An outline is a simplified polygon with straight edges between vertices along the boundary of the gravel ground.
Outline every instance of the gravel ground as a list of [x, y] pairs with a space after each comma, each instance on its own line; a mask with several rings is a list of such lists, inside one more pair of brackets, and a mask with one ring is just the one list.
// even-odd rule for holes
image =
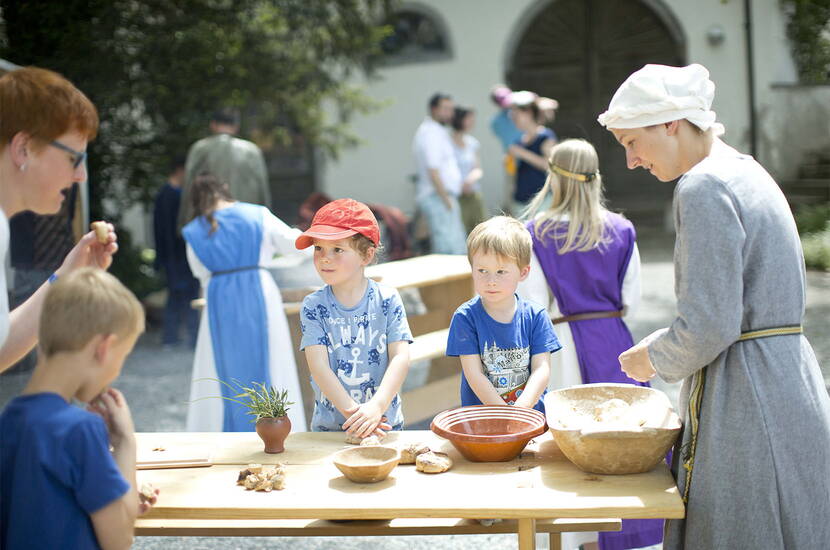
[[[192, 351], [180, 348], [164, 349], [159, 344], [160, 336], [157, 330], [150, 329], [140, 340], [130, 356], [116, 385], [122, 390], [131, 406], [137, 431], [184, 431], [186, 406], [193, 355]], [[204, 550], [233, 549], [246, 550], [302, 548], [313, 550], [331, 549], [347, 550], [371, 547], [377, 550], [407, 549], [417, 545], [440, 550], [446, 549], [475, 550], [482, 548], [502, 548], [515, 546], [515, 535], [474, 536], [462, 536], [315, 538], [261, 538], [257, 539], [146, 537], [139, 537], [132, 548], [146, 550]], [[670, 322], [675, 312], [675, 303], [673, 291], [672, 237], [660, 234], [640, 234], [640, 246], [643, 263], [643, 303], [629, 324], [636, 341]], [[809, 272], [807, 278], [808, 287], [805, 329], [822, 366], [826, 384], [830, 387], [830, 339], [826, 338], [830, 328], [830, 273]], [[0, 406], [4, 406], [25, 384], [30, 372], [11, 372], [0, 377]], [[658, 383], [657, 385], [676, 400], [677, 386]], [[547, 548], [547, 538], [540, 536], [538, 542], [540, 548]]]

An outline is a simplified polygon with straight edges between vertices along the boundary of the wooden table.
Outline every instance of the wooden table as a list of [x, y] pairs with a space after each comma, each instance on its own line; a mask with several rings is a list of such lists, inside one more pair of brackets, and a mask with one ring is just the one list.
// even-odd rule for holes
[[[517, 460], [501, 463], [472, 463], [462, 458], [448, 442], [427, 431], [407, 431], [390, 434], [387, 444], [424, 440], [434, 449], [449, 453], [455, 464], [451, 471], [438, 475], [419, 474], [412, 466], [398, 466], [386, 480], [373, 484], [355, 484], [343, 477], [330, 460], [333, 453], [344, 447], [342, 433], [293, 433], [287, 441], [284, 454], [266, 455], [255, 433], [138, 433], [139, 454], [146, 454], [148, 449], [163, 447], [167, 452], [186, 453], [189, 448], [212, 448], [213, 467], [206, 468], [138, 471], [138, 483], [151, 482], [161, 490], [160, 499], [149, 515], [137, 522], [137, 534], [158, 533], [150, 527], [177, 526], [177, 533], [218, 535], [217, 527], [230, 520], [256, 521], [282, 519], [350, 519], [373, 520], [395, 518], [501, 518], [517, 520], [519, 549], [535, 549], [535, 520], [549, 518], [683, 518], [685, 509], [668, 469], [664, 464], [645, 474], [614, 476], [585, 474], [563, 457], [549, 433], [534, 440]], [[235, 484], [239, 470], [248, 463], [273, 464], [279, 461], [287, 464], [287, 489], [270, 493], [250, 492]], [[266, 528], [258, 534], [269, 534]]]

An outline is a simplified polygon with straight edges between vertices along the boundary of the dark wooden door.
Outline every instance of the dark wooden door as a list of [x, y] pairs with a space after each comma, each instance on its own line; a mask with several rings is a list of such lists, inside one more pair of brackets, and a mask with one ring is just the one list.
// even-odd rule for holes
[[538, 14], [526, 28], [518, 43], [505, 79], [514, 90], [526, 89], [559, 100], [560, 106], [553, 127], [560, 139], [579, 137], [590, 140], [597, 149], [606, 192], [612, 209], [622, 210], [635, 220], [644, 223], [659, 223], [660, 215], [671, 197], [673, 184], [659, 182], [642, 169], [631, 171], [626, 169], [624, 150], [615, 141], [612, 134], [600, 126], [596, 119], [607, 107], [613, 93], [630, 74], [648, 63], [684, 65], [683, 47], [662, 19], [646, 3], [636, 0], [556, 0]]

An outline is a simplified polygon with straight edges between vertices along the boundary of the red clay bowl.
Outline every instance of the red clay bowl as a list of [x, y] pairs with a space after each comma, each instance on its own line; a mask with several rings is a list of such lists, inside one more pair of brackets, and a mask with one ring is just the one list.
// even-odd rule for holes
[[508, 461], [518, 456], [531, 439], [544, 433], [547, 429], [545, 415], [535, 410], [512, 406], [489, 406], [479, 405], [448, 410], [438, 414], [433, 420], [430, 427], [434, 433], [450, 441], [457, 450], [468, 460], [476, 462], [491, 462]]

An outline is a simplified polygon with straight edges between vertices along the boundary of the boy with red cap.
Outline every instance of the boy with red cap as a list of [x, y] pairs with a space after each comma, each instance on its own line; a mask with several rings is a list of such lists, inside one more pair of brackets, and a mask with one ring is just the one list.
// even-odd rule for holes
[[379, 247], [379, 229], [375, 217], [366, 205], [351, 199], [339, 199], [325, 205], [315, 214], [310, 228], [295, 240], [298, 250], [314, 245], [314, 265], [326, 286], [304, 298], [301, 316], [302, 339], [300, 348], [305, 351], [311, 374], [315, 403], [311, 426], [312, 431], [347, 431], [350, 435], [363, 438], [373, 434], [382, 435], [385, 429], [402, 430], [403, 420], [399, 391], [409, 368], [409, 344], [412, 338], [401, 299], [396, 289], [381, 285], [365, 276], [364, 270], [374, 259]]

